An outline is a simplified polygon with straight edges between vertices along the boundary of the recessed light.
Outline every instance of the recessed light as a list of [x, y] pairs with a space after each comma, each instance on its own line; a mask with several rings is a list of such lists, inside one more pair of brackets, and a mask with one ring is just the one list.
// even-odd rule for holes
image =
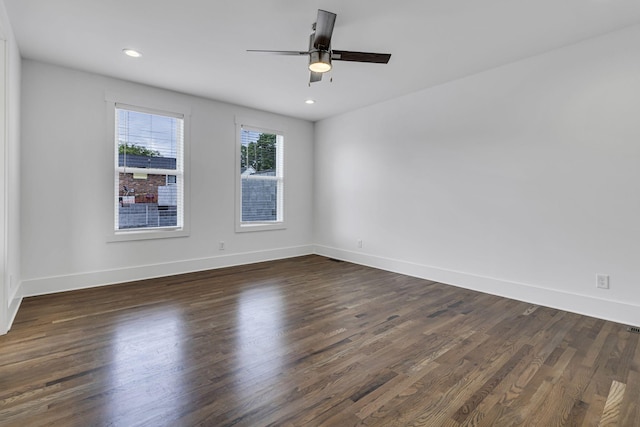
[[304, 103], [311, 105], [309, 104], [314, 104], [315, 102], [316, 101], [312, 99], [308, 99], [304, 101], [306, 102]]
[[125, 48], [124, 50], [123, 48], [123, 53], [128, 56], [132, 57], [137, 58], [142, 56], [142, 53], [133, 49]]

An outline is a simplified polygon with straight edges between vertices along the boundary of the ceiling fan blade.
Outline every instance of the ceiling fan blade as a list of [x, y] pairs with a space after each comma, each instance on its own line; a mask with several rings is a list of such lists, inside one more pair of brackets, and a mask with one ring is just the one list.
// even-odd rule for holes
[[313, 45], [315, 49], [324, 50], [328, 50], [330, 47], [331, 39], [337, 14], [319, 9], [315, 26], [315, 37]]
[[321, 73], [310, 71], [310, 77], [309, 84], [320, 81], [322, 80], [322, 74], [324, 73]]
[[374, 53], [366, 52], [359, 52], [336, 50], [332, 50], [332, 60], [337, 60], [359, 62], [376, 63], [380, 63], [385, 64], [389, 62], [391, 54]]
[[303, 51], [287, 51], [265, 50], [247, 50], [247, 52], [262, 53], [268, 54], [285, 55], [298, 56], [305, 55], [309, 55], [309, 52]]

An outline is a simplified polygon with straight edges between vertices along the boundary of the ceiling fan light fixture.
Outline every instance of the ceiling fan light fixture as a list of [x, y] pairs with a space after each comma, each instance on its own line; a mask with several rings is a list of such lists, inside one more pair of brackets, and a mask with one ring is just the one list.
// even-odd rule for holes
[[310, 57], [309, 70], [313, 72], [324, 73], [330, 71], [332, 67], [331, 62], [330, 51], [316, 50], [311, 52], [310, 53]]

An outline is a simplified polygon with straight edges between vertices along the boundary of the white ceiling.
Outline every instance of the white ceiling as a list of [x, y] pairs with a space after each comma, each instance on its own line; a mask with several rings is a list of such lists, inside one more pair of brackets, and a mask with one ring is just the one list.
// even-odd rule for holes
[[[3, 0], [23, 57], [52, 63], [314, 121], [459, 78], [640, 22], [640, 0], [429, 0], [180, 0]], [[393, 53], [388, 65], [335, 62], [331, 77], [309, 87], [306, 57], [274, 56], [247, 53], [245, 49], [305, 50], [318, 7], [338, 14], [332, 41], [334, 49]], [[123, 56], [122, 48], [140, 49], [144, 57], [136, 59]], [[304, 105], [306, 98], [316, 99], [315, 105]]]

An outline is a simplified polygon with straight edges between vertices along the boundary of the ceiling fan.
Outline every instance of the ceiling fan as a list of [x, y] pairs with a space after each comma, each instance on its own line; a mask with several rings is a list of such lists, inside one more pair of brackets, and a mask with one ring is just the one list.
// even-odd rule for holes
[[331, 70], [333, 60], [387, 64], [392, 54], [347, 51], [343, 50], [335, 50], [331, 49], [331, 40], [337, 14], [319, 9], [316, 22], [312, 26], [313, 33], [310, 36], [308, 51], [286, 51], [264, 50], [246, 50], [249, 52], [254, 52], [284, 55], [301, 56], [305, 55], [309, 56], [309, 63], [310, 77], [309, 84], [322, 80], [322, 74]]

